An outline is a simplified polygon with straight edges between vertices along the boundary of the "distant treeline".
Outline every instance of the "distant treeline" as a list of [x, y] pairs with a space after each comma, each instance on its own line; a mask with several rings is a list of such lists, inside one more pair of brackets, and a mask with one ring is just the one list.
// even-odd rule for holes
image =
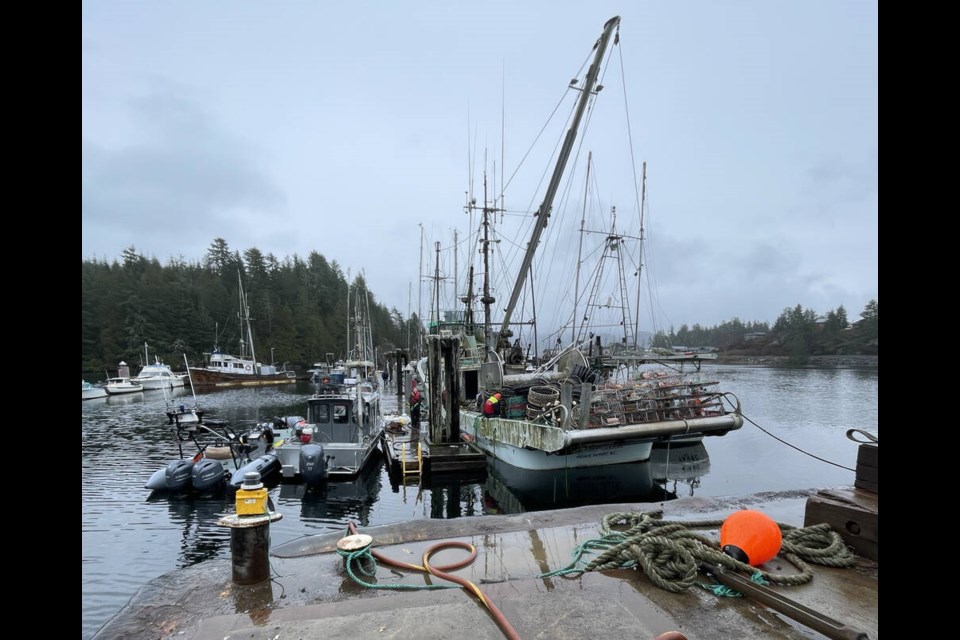
[[240, 341], [238, 273], [242, 278], [252, 320], [257, 360], [304, 369], [334, 353], [335, 359], [344, 357], [348, 342], [348, 300], [368, 300], [373, 341], [382, 354], [416, 341], [416, 320], [405, 319], [398, 310], [380, 306], [361, 274], [348, 281], [340, 266], [313, 251], [305, 261], [296, 256], [279, 259], [252, 248], [242, 253], [230, 250], [225, 240], [217, 238], [199, 263], [173, 259], [164, 265], [129, 248], [116, 262], [82, 260], [82, 370], [85, 378], [96, 379], [115, 374], [119, 361], [128, 362], [135, 373], [143, 361], [144, 343], [148, 344], [151, 361], [156, 355], [175, 369], [183, 369], [183, 353], [193, 365], [200, 365], [217, 344], [224, 353], [237, 355]]
[[821, 316], [812, 309], [804, 309], [801, 305], [783, 310], [771, 329], [767, 323], [757, 322], [745, 323], [736, 318], [714, 327], [705, 327], [695, 324], [691, 327], [683, 325], [677, 331], [657, 332], [652, 341], [652, 346], [669, 348], [676, 346], [696, 347], [709, 346], [730, 354], [743, 355], [772, 355], [789, 356], [792, 361], [803, 365], [809, 356], [838, 355], [878, 355], [878, 300], [870, 300], [853, 323], [849, 319], [843, 305]]
[[[241, 252], [231, 250], [224, 239], [216, 238], [201, 261], [170, 260], [164, 265], [129, 248], [117, 262], [82, 260], [82, 377], [93, 380], [115, 374], [119, 361], [126, 361], [135, 373], [143, 363], [144, 343], [148, 344], [151, 361], [156, 355], [175, 369], [182, 369], [184, 353], [192, 365], [200, 365], [217, 344], [227, 354], [238, 354], [240, 341], [238, 273], [242, 279], [251, 314], [257, 360], [304, 370], [332, 353], [334, 359], [344, 358], [348, 343], [348, 300], [368, 300], [373, 341], [380, 354], [398, 349], [416, 349], [418, 320], [378, 304], [361, 273], [349, 282], [339, 265], [312, 251], [305, 261], [296, 255], [279, 260], [254, 248]], [[878, 302], [872, 299], [864, 308], [858, 321], [850, 323], [842, 306], [820, 317], [813, 309], [785, 308], [771, 329], [767, 323], [731, 320], [714, 327], [686, 326], [654, 335], [652, 346], [713, 347], [732, 354], [757, 355], [786, 355], [801, 364], [809, 355], [878, 355]]]

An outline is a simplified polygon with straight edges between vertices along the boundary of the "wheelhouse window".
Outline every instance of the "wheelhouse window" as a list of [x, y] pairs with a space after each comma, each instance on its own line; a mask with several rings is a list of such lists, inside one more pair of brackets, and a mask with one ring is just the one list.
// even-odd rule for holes
[[326, 424], [330, 422], [330, 406], [327, 404], [315, 404], [310, 407], [310, 418], [309, 422], [315, 424]]

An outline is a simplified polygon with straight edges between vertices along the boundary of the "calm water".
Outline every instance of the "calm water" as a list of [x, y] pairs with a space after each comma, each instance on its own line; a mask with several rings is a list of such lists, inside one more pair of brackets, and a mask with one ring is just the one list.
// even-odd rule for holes
[[[740, 399], [748, 422], [742, 429], [722, 437], [706, 438], [702, 447], [675, 448], [668, 452], [656, 449], [650, 463], [562, 474], [527, 474], [492, 465], [485, 478], [463, 479], [421, 491], [416, 487], [392, 486], [381, 460], [355, 482], [332, 484], [323, 490], [307, 493], [297, 485], [277, 485], [269, 491], [274, 505], [285, 517], [270, 527], [274, 546], [307, 535], [343, 530], [349, 520], [366, 527], [414, 519], [472, 517], [495, 513], [514, 513], [602, 502], [659, 501], [687, 495], [725, 496], [768, 491], [852, 485], [858, 445], [844, 437], [848, 428], [862, 428], [878, 435], [878, 370], [796, 370], [718, 365], [709, 369]], [[229, 530], [216, 526], [218, 516], [233, 509], [231, 497], [151, 500], [143, 486], [152, 472], [179, 456], [175, 440], [166, 424], [164, 394], [159, 391], [82, 402], [82, 638], [90, 638], [143, 584], [167, 572], [213, 558], [229, 558]], [[208, 417], [227, 420], [238, 427], [280, 415], [303, 414], [312, 385], [301, 383], [268, 389], [237, 389], [200, 395], [199, 400]], [[828, 462], [820, 461], [774, 439], [751, 422], [781, 439]]]

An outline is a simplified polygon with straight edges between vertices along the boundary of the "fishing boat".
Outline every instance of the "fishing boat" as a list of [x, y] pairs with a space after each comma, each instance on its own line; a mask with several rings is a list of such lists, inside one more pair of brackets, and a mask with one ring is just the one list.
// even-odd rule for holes
[[350, 343], [347, 360], [343, 363], [342, 376], [322, 375], [314, 393], [307, 401], [307, 419], [287, 425], [287, 430], [277, 433], [284, 441], [275, 447], [280, 458], [283, 481], [319, 484], [326, 481], [348, 480], [358, 475], [376, 456], [384, 424], [378, 385], [378, 371], [374, 362], [374, 350], [369, 324], [369, 305], [365, 290], [355, 286], [353, 303], [348, 299]]
[[239, 355], [231, 355], [221, 352], [219, 345], [215, 343], [213, 351], [209, 354], [205, 366], [189, 368], [192, 384], [202, 387], [251, 386], [278, 384], [288, 384], [296, 382], [295, 372], [258, 362], [255, 352], [249, 306], [243, 288], [242, 280], [238, 271], [238, 287], [240, 310], [238, 314], [240, 325]]
[[[490, 245], [504, 237], [515, 238], [519, 233], [496, 228], [505, 221], [503, 201], [487, 199], [485, 178], [482, 208], [470, 197], [466, 209], [482, 213], [477, 236], [483, 258], [482, 322], [475, 321], [471, 305], [475, 299], [470, 268], [465, 312], [435, 318], [427, 337], [428, 359], [417, 364], [418, 377], [426, 379], [429, 422], [443, 421], [445, 429], [475, 444], [486, 453], [519, 469], [552, 470], [624, 464], [649, 460], [654, 443], [679, 438], [695, 440], [705, 435], [722, 435], [743, 425], [743, 419], [736, 396], [715, 390], [716, 381], [700, 369], [710, 354], [655, 352], [639, 346], [635, 323], [628, 322], [631, 291], [621, 269], [616, 278], [617, 291], [601, 301], [601, 274], [610, 273], [609, 260], [622, 254], [628, 238], [617, 230], [615, 208], [611, 208], [608, 226], [600, 236], [601, 249], [576, 253], [577, 276], [568, 278], [569, 296], [565, 312], [571, 339], [562, 347], [565, 329], [556, 332], [557, 348], [531, 354], [519, 335], [529, 327], [538, 345], [532, 267], [554, 205], [585, 112], [597, 119], [596, 101], [608, 47], [619, 42], [619, 16], [608, 21], [595, 45], [583, 83], [576, 78], [569, 83], [574, 105], [543, 200], [532, 216], [523, 217], [532, 226], [505, 306], [502, 318], [494, 322], [495, 291], [490, 275]], [[601, 324], [599, 310], [617, 308], [623, 315], [615, 330]], [[587, 256], [596, 256], [591, 284], [580, 285], [579, 272], [588, 265]], [[649, 372], [666, 368], [676, 373], [669, 383]], [[518, 319], [522, 309], [534, 319]], [[603, 344], [604, 337], [615, 344], [612, 348]]]

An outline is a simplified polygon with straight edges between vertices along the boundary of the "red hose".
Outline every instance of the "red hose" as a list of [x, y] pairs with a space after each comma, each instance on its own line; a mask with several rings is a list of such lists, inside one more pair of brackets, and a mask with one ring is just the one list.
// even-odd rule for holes
[[[519, 635], [496, 605], [475, 585], [464, 578], [446, 572], [458, 569], [469, 565], [476, 559], [477, 553], [476, 549], [472, 544], [458, 541], [445, 541], [432, 546], [423, 553], [423, 566], [396, 561], [371, 548], [371, 554], [380, 562], [394, 567], [425, 572], [445, 580], [458, 584], [475, 595], [488, 610], [501, 629], [505, 636], [511, 640], [521, 640]], [[430, 556], [446, 548], [457, 548], [466, 550], [470, 553], [466, 559], [456, 563], [445, 565], [430, 565], [429, 560]], [[358, 533], [355, 526], [352, 522], [347, 525], [352, 536]]]
[[[475, 585], [464, 578], [446, 572], [469, 566], [476, 559], [477, 553], [476, 548], [471, 544], [459, 541], [445, 541], [429, 547], [422, 556], [423, 566], [397, 561], [392, 559], [371, 548], [371, 553], [379, 562], [394, 567], [425, 572], [445, 580], [458, 584], [477, 597], [488, 610], [501, 629], [505, 636], [511, 640], [521, 640], [519, 635], [496, 605]], [[431, 565], [429, 560], [432, 555], [446, 548], [456, 548], [463, 549], [469, 552], [468, 557], [462, 561], [446, 565]], [[682, 633], [675, 631], [669, 631], [658, 635], [654, 640], [688, 640]], [[350, 522], [348, 528], [352, 536], [358, 533], [355, 524]]]

